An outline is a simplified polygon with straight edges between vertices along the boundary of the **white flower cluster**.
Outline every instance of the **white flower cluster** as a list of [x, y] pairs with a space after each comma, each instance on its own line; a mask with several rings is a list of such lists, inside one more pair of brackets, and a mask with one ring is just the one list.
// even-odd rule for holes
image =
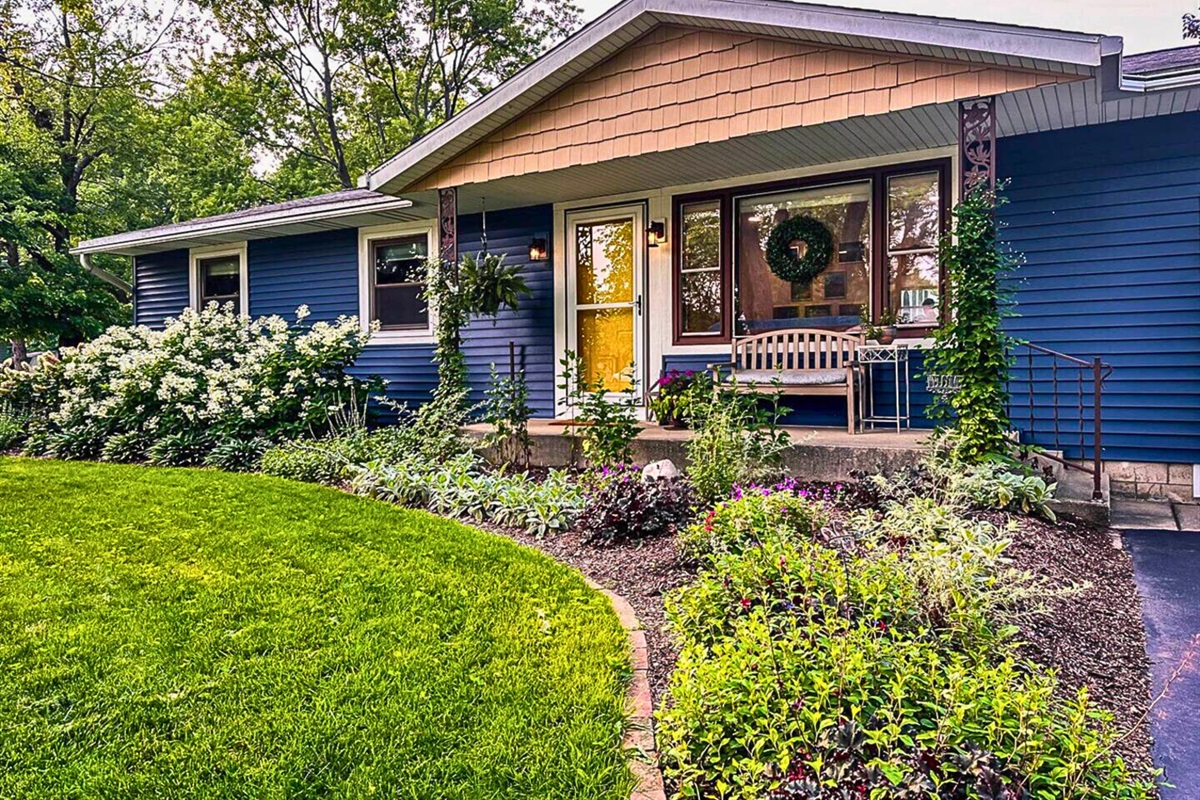
[[152, 435], [199, 428], [226, 436], [242, 432], [265, 434], [302, 430], [325, 422], [331, 408], [344, 404], [355, 381], [345, 370], [356, 360], [368, 338], [355, 317], [339, 317], [336, 321], [301, 325], [309, 313], [304, 305], [297, 310], [295, 327], [279, 316], [249, 319], [233, 313], [212, 303], [202, 311], [186, 310], [158, 332], [144, 326], [112, 328], [95, 340], [64, 352], [50, 421], [60, 429], [84, 426], [109, 433], [138, 430]]

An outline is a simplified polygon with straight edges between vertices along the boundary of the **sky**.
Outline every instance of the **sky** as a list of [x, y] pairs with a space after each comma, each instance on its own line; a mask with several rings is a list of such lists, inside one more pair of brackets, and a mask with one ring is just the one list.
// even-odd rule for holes
[[[1186, 45], [1180, 32], [1183, 13], [1196, 13], [1200, 0], [988, 0], [984, 2], [968, 3], [963, 0], [839, 0], [835, 2], [807, 1], [815, 3], [978, 20], [1120, 36], [1124, 37], [1124, 53], [1129, 54]], [[583, 8], [585, 21], [591, 20], [615, 4], [616, 0], [575, 0]]]

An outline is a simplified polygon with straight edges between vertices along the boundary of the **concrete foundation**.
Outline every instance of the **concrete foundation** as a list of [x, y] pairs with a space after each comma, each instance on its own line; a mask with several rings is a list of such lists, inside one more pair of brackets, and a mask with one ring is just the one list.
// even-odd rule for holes
[[[922, 456], [927, 431], [878, 430], [852, 435], [841, 429], [788, 427], [787, 432], [794, 442], [784, 457], [789, 473], [800, 479], [827, 481], [848, 480], [856, 470], [890, 473], [916, 465]], [[532, 442], [532, 462], [535, 466], [564, 467], [577, 462], [577, 441], [570, 435], [571, 427], [557, 421], [533, 420], [529, 425]], [[687, 464], [685, 442], [692, 436], [690, 431], [662, 427], [648, 422], [634, 441], [635, 463], [644, 464], [668, 458], [682, 468]], [[488, 430], [485, 425], [471, 425], [467, 431], [482, 437]]]

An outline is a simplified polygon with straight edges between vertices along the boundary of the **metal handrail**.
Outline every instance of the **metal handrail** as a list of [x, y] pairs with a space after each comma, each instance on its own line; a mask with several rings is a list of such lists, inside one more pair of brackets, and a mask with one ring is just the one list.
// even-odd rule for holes
[[[1026, 432], [1032, 443], [1039, 435], [1037, 412], [1039, 405], [1036, 384], [1049, 382], [1051, 424], [1053, 428], [1046, 433], [1051, 437], [1053, 448], [1062, 452], [1066, 435], [1076, 440], [1066, 444], [1078, 446], [1082, 458], [1089, 448], [1091, 452], [1090, 465], [1075, 462], [1044, 452], [1044, 457], [1062, 464], [1065, 469], [1076, 469], [1091, 475], [1093, 480], [1093, 499], [1102, 499], [1103, 405], [1103, 385], [1113, 372], [1113, 367], [1098, 357], [1087, 359], [1069, 355], [1030, 342], [1017, 340], [1013, 348], [1025, 348], [1024, 366], [1028, 373], [1026, 396], [1028, 407], [1028, 428]], [[1073, 390], [1077, 415], [1076, 420], [1066, 420], [1068, 427], [1074, 422], [1074, 430], [1064, 431], [1060, 400], [1064, 383], [1067, 391]], [[1040, 356], [1048, 359], [1049, 378], [1037, 379], [1038, 366], [1034, 359]], [[1014, 367], [1018, 368], [1021, 360], [1015, 353], [1010, 352], [1009, 385], [1014, 381]], [[1092, 399], [1090, 420], [1085, 401], [1089, 382]], [[1074, 376], [1060, 377], [1060, 370], [1074, 371]], [[1087, 447], [1087, 429], [1090, 421], [1091, 448]], [[1013, 419], [1010, 401], [1009, 418]]]

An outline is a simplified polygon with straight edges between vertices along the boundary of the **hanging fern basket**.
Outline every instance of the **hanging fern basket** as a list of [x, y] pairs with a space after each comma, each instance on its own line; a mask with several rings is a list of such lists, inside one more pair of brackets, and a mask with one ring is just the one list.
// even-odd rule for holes
[[766, 251], [767, 263], [773, 274], [785, 281], [796, 283], [809, 282], [829, 266], [833, 252], [833, 238], [827, 227], [820, 221], [810, 216], [796, 216], [778, 223], [769, 236]]

